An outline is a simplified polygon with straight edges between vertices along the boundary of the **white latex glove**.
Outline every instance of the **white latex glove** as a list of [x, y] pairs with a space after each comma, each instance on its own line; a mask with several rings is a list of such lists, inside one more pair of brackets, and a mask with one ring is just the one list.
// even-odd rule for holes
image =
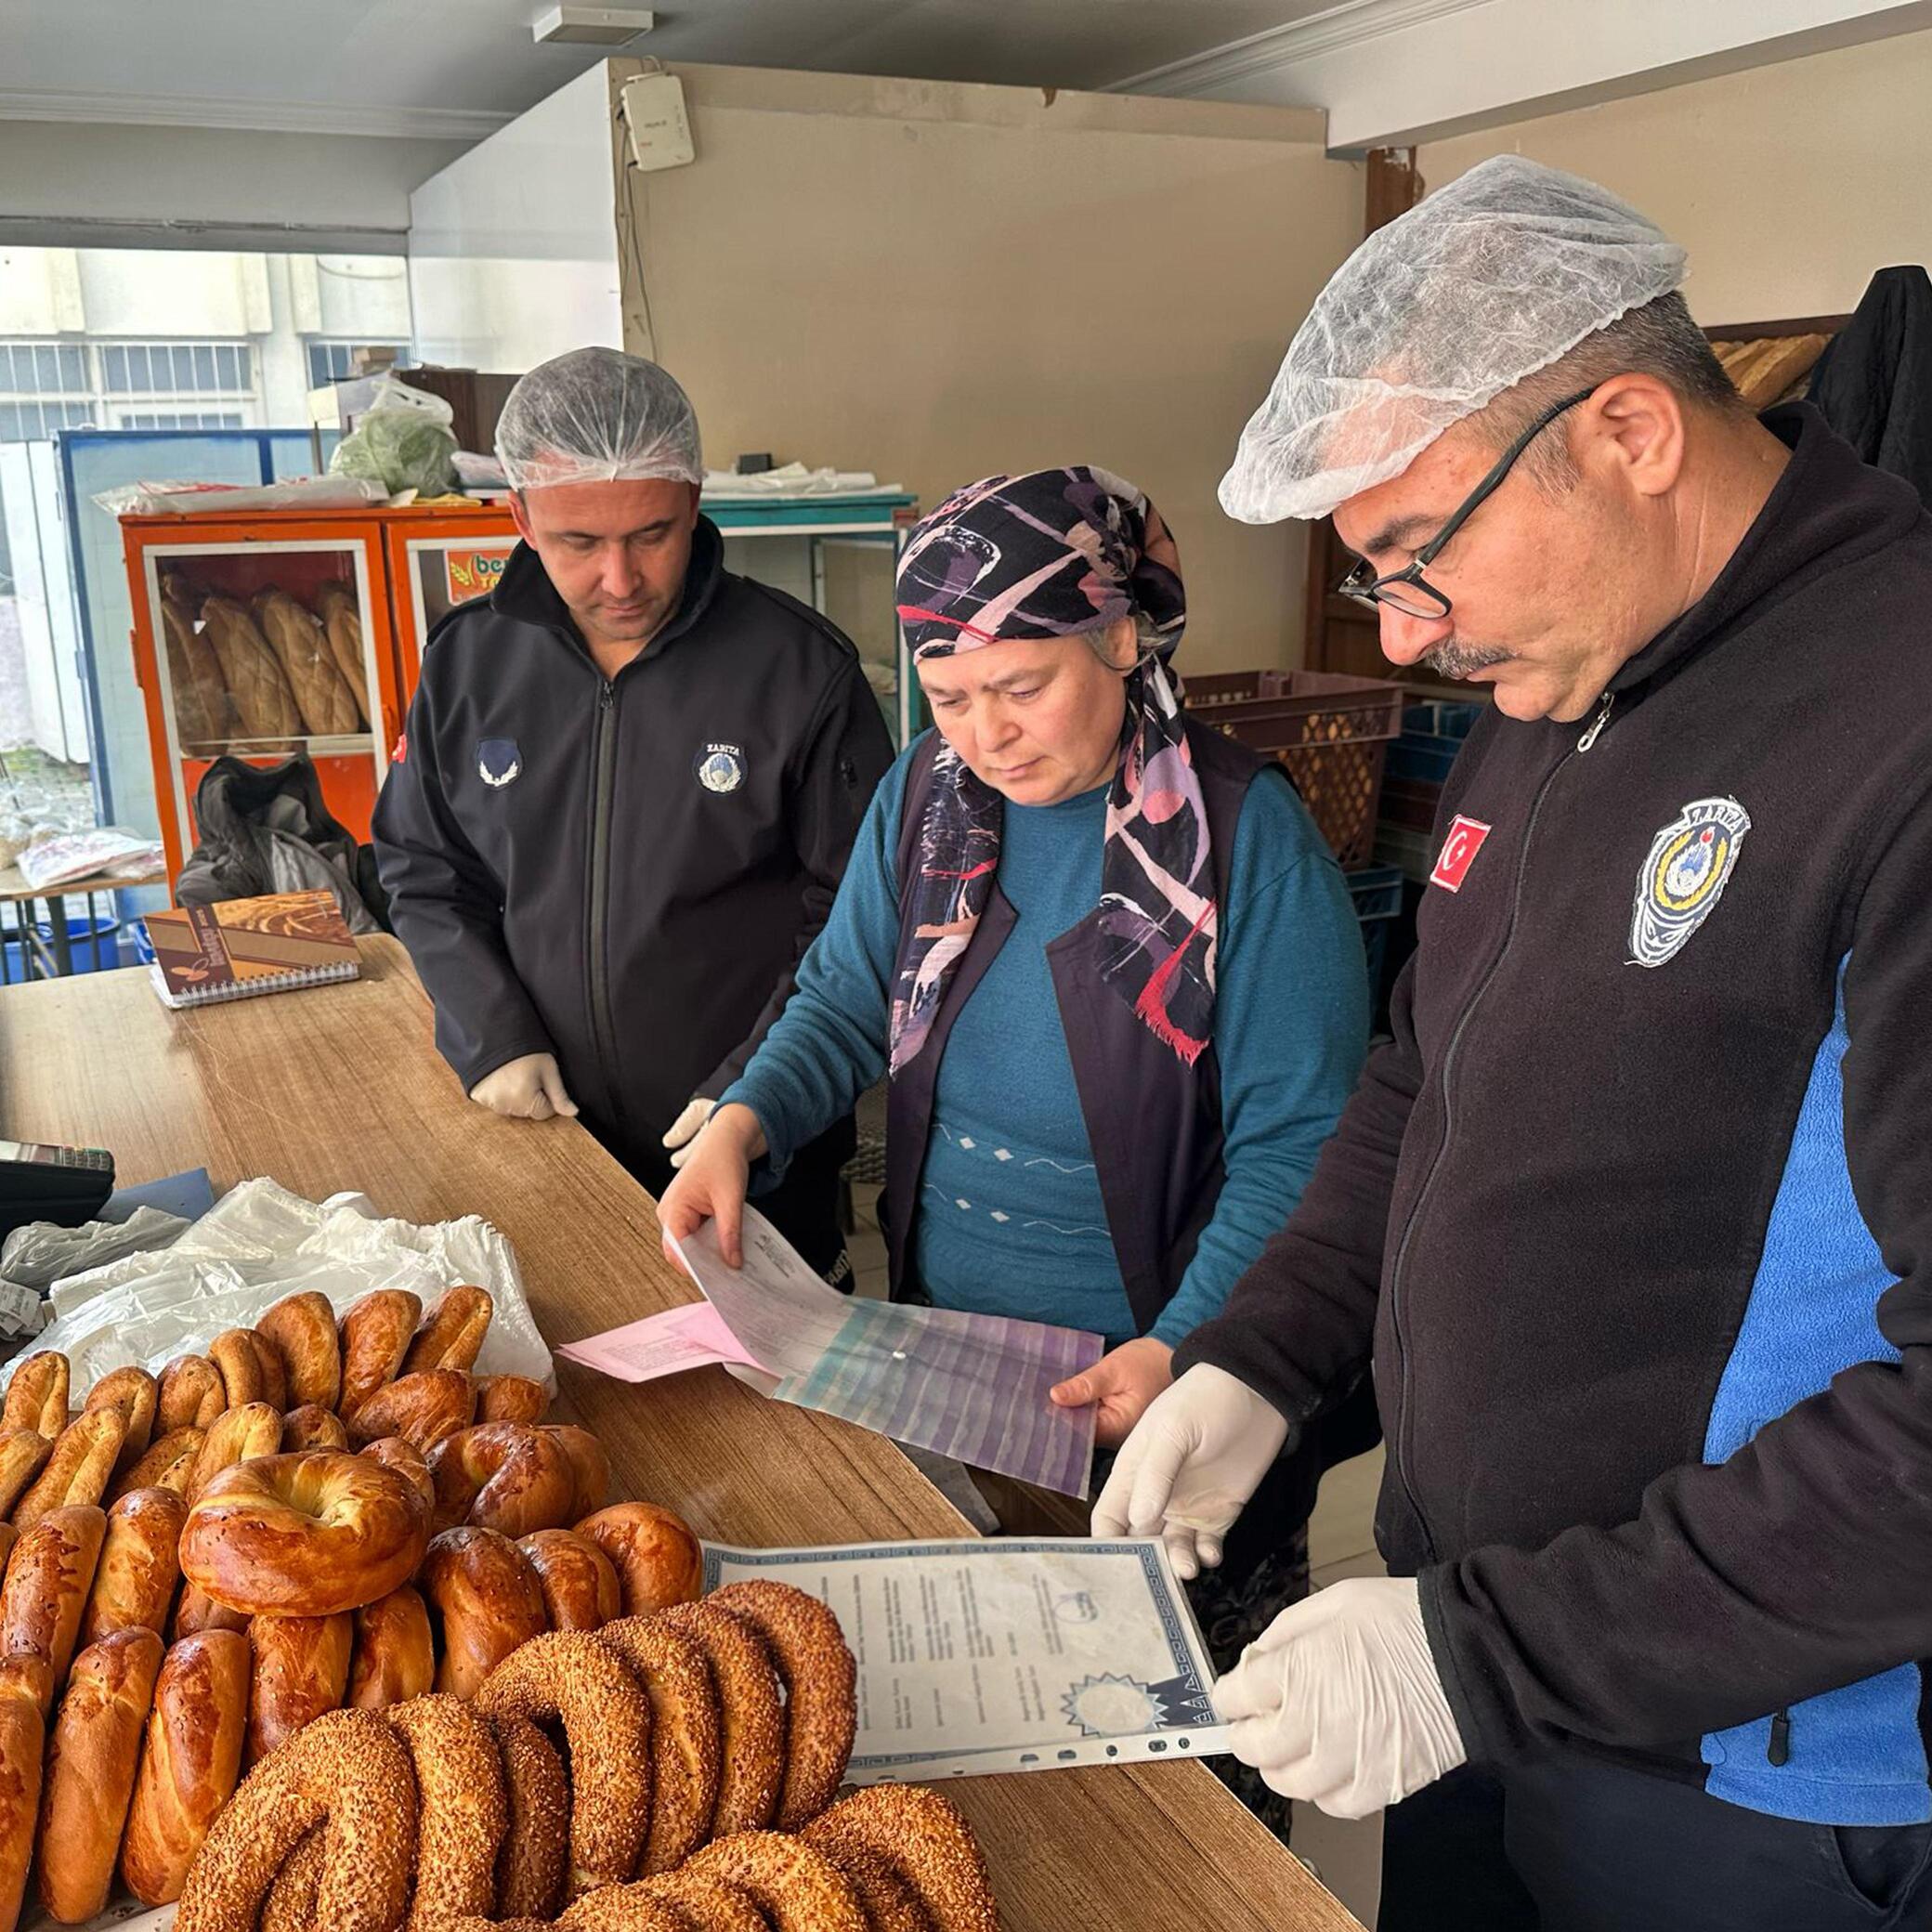
[[496, 1068], [469, 1090], [469, 1099], [495, 1113], [509, 1117], [545, 1120], [555, 1116], [575, 1116], [580, 1110], [566, 1091], [555, 1055], [536, 1052], [514, 1059]]
[[1395, 1803], [1466, 1762], [1467, 1754], [1427, 1642], [1415, 1580], [1364, 1577], [1337, 1583], [1279, 1614], [1212, 1691], [1213, 1707], [1230, 1727], [1230, 1748], [1278, 1794], [1312, 1802], [1334, 1817], [1355, 1819]]
[[689, 1102], [661, 1139], [661, 1144], [671, 1152], [671, 1166], [681, 1169], [694, 1150], [696, 1138], [715, 1109], [717, 1102], [698, 1096]]
[[1155, 1400], [1126, 1439], [1092, 1513], [1091, 1533], [1095, 1537], [1161, 1536], [1177, 1574], [1186, 1580], [1221, 1562], [1224, 1537], [1287, 1440], [1287, 1424], [1276, 1409], [1232, 1374], [1204, 1363], [1190, 1369]]

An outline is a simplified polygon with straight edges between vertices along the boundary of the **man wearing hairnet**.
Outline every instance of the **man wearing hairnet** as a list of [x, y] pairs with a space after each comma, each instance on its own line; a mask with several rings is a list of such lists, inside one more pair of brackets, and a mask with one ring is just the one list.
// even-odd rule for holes
[[1295, 1212], [1214, 1319], [1189, 1336], [1097, 1505], [1096, 1530], [1164, 1534], [1183, 1574], [1218, 1560], [1221, 1538], [1274, 1456], [1372, 1367], [1388, 1449], [1377, 1535], [1390, 1575], [1339, 1583], [1281, 1615], [1216, 1690], [1234, 1751], [1279, 1790], [1350, 1817], [1387, 1805], [1382, 1927], [1606, 1932], [1932, 1926], [1927, 1661], [1932, 1651], [1932, 527], [1908, 485], [1863, 465], [1804, 404], [1753, 417], [1730, 386], [1677, 294], [1684, 254], [1597, 186], [1508, 157], [1477, 168], [1364, 242], [1316, 302], [1223, 483], [1223, 504], [1251, 522], [1333, 515], [1391, 660], [1485, 685], [1494, 698], [1445, 786], [1415, 957], [1395, 991], [1390, 1025]]
[[[702, 473], [698, 423], [683, 390], [651, 361], [590, 347], [534, 368], [511, 391], [497, 433], [521, 542], [490, 595], [455, 609], [432, 632], [419, 686], [374, 818], [374, 837], [393, 919], [435, 1003], [437, 1044], [473, 1100], [500, 1115], [538, 1120], [579, 1113], [606, 1146], [655, 1192], [784, 1004], [795, 963], [825, 920], [864, 811], [893, 754], [880, 708], [847, 638], [812, 608], [723, 568], [721, 535], [698, 508]], [[849, 1116], [801, 1154], [782, 1184], [758, 1203], [815, 1266], [836, 1281], [847, 1269], [838, 1217], [838, 1172], [855, 1144]]]

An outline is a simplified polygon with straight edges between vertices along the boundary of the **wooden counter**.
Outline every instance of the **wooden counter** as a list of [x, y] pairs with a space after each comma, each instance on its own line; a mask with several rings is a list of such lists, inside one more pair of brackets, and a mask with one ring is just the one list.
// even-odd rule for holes
[[[467, 1103], [432, 1045], [430, 1007], [396, 941], [362, 941], [365, 977], [359, 983], [171, 1014], [137, 971], [105, 973], [0, 989], [0, 1137], [110, 1147], [123, 1185], [205, 1166], [218, 1192], [259, 1172], [314, 1200], [346, 1189], [365, 1192], [383, 1211], [420, 1222], [481, 1213], [514, 1243], [539, 1325], [553, 1343], [592, 1334], [693, 1297], [660, 1257], [651, 1200], [575, 1122], [505, 1122]], [[1178, 1763], [948, 1781], [983, 1841], [1008, 1931], [1345, 1932], [1358, 1923], [1199, 1765]], [[963, 1521], [888, 1441], [832, 1419], [762, 1400], [712, 1368], [633, 1389], [558, 1362], [566, 1401], [607, 1446], [617, 1495], [653, 1499], [681, 1510], [703, 1535], [756, 1546], [967, 1534]]]

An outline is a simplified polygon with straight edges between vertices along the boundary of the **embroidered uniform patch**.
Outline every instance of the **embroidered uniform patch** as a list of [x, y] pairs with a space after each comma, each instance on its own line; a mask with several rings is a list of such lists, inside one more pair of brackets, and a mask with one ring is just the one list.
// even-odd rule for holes
[[1713, 797], [1690, 802], [1654, 838], [1637, 881], [1629, 942], [1632, 963], [1653, 969], [1671, 960], [1715, 908], [1733, 869], [1743, 837], [1753, 823], [1744, 808], [1732, 797]]
[[497, 788], [507, 786], [521, 774], [520, 756], [516, 740], [492, 738], [478, 740], [478, 774], [487, 785]]
[[1453, 819], [1429, 882], [1454, 893], [1458, 892], [1478, 852], [1493, 829], [1491, 825], [1459, 815]]
[[712, 743], [705, 746], [696, 761], [695, 770], [698, 780], [704, 789], [714, 793], [723, 794], [734, 791], [741, 786], [745, 775], [742, 748], [736, 744]]

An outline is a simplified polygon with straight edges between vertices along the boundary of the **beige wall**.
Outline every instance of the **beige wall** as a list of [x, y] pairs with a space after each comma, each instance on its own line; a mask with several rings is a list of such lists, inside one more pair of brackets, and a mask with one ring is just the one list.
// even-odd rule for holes
[[1320, 116], [1299, 110], [1090, 96], [702, 67], [682, 68], [698, 159], [687, 168], [629, 176], [629, 202], [647, 283], [652, 346], [640, 325], [631, 248], [624, 243], [626, 346], [659, 357], [692, 393], [715, 465], [747, 450], [873, 472], [917, 492], [925, 506], [982, 474], [1085, 461], [1111, 468], [1143, 487], [1179, 533], [1192, 614], [1182, 663], [1202, 670], [1299, 662], [1303, 542], [1299, 525], [1253, 529], [1226, 519], [1213, 495], [1243, 423], [1264, 393], [1290, 333], [1361, 230], [1361, 169], [1323, 157]]
[[1932, 33], [1921, 33], [1427, 145], [1420, 151], [1421, 171], [1430, 187], [1439, 187], [1489, 155], [1513, 151], [1597, 179], [1631, 201], [1690, 250], [1687, 299], [1706, 325], [1849, 311], [1877, 268], [1932, 260]]

